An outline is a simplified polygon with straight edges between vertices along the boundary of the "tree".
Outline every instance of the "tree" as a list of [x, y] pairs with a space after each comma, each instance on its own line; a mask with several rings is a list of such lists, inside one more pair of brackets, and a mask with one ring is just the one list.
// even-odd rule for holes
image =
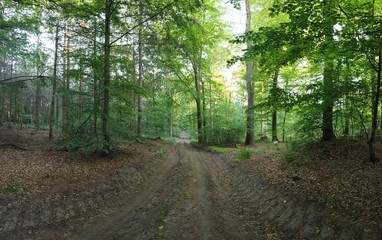
[[[252, 82], [252, 73], [253, 63], [251, 59], [247, 59], [246, 64], [246, 85], [248, 102], [247, 107], [247, 130], [246, 134], [245, 145], [252, 145], [254, 140], [254, 90], [254, 86]], [[246, 16], [246, 32], [249, 33], [251, 29], [251, 17], [252, 19], [250, 0], [245, 0]], [[247, 48], [250, 49], [251, 47], [251, 42], [247, 42]]]

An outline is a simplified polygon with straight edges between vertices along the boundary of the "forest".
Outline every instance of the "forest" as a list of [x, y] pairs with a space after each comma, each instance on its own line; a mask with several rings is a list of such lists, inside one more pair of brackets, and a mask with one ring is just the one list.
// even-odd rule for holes
[[100, 150], [107, 154], [114, 145], [114, 138], [173, 138], [185, 131], [200, 144], [244, 143], [251, 146], [256, 139], [268, 137], [274, 141], [331, 141], [337, 139], [364, 139], [368, 142], [370, 162], [376, 162], [375, 142], [382, 129], [382, 106], [380, 102], [381, 66], [382, 2], [378, 0], [324, 1], [280, 0], [267, 1], [255, 0], [238, 1], [200, 0], [151, 1], [117, 0], [97, 1], [75, 0], [49, 1], [4, 0], [0, 8], [0, 98], [1, 104], [0, 125], [8, 128], [23, 127], [48, 130], [51, 138], [56, 131], [60, 134], [60, 144], [69, 150], [81, 149], [85, 152]]
[[34, 0], [0, 0], [0, 239], [270, 239], [382, 239], [382, 205], [381, 182], [382, 126], [381, 78], [382, 64], [382, 0]]

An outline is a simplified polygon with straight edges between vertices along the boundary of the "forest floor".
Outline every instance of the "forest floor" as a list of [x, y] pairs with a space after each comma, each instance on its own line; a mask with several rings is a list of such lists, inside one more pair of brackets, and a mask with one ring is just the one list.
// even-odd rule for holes
[[[187, 143], [188, 139], [181, 139], [176, 143], [170, 143], [160, 140], [145, 143], [131, 142], [120, 146], [107, 158], [96, 155], [82, 157], [56, 150], [44, 131], [0, 129], [0, 215], [14, 203], [57, 196], [59, 203], [51, 204], [44, 224], [30, 220], [31, 216], [44, 215], [44, 210], [39, 209], [35, 215], [30, 211], [22, 209], [7, 215], [6, 219], [14, 219], [14, 225], [0, 219], [0, 239], [380, 239], [382, 235], [381, 222], [381, 197], [382, 181], [379, 177], [382, 170], [382, 163], [371, 165], [367, 163], [367, 147], [357, 142], [345, 141], [313, 144], [289, 153], [284, 144], [275, 144], [261, 140], [248, 150], [254, 152], [251, 158], [240, 162], [234, 161], [242, 149], [233, 148], [218, 154], [196, 148]], [[89, 202], [93, 208], [75, 213]], [[102, 194], [89, 190], [101, 186]], [[127, 184], [119, 184], [121, 173]], [[83, 197], [94, 194], [94, 200]], [[378, 156], [382, 154], [378, 142]], [[105, 184], [112, 180], [114, 184]], [[110, 193], [118, 190], [118, 194]]]

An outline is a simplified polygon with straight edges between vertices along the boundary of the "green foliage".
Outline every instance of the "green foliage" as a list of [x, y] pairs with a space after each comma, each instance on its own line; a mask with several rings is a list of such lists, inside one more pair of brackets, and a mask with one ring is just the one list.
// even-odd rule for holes
[[334, 195], [329, 195], [325, 197], [324, 196], [323, 202], [328, 206], [333, 207], [338, 201], [336, 196]]
[[156, 154], [158, 157], [162, 157], [166, 154], [166, 150], [162, 148], [158, 150], [157, 150]]
[[305, 164], [311, 162], [311, 159], [307, 156], [303, 154], [303, 151], [313, 142], [306, 139], [297, 138], [297, 140], [289, 142], [287, 148], [288, 146], [287, 152], [286, 150], [280, 160], [282, 164], [297, 164], [295, 165]]
[[223, 147], [213, 146], [209, 146], [208, 149], [209, 150], [216, 153], [227, 153], [231, 152], [236, 151], [236, 148], [229, 148]]
[[1, 188], [0, 189], [0, 193], [6, 194], [15, 193], [21, 191], [22, 193], [24, 186], [24, 184], [20, 182], [19, 182], [9, 181], [11, 182], [7, 182], [5, 187]]
[[245, 148], [241, 148], [243, 149], [240, 149], [238, 154], [233, 160], [233, 161], [238, 163], [242, 161], [242, 160], [246, 160], [251, 158], [253, 156], [253, 152], [250, 150]]
[[58, 142], [58, 145], [64, 148], [68, 149], [68, 151], [75, 154], [80, 157], [88, 155], [88, 154], [102, 149], [104, 143], [103, 141], [103, 137], [99, 135], [94, 133], [90, 122], [87, 123], [78, 128], [72, 127], [69, 133], [65, 137], [61, 137]]

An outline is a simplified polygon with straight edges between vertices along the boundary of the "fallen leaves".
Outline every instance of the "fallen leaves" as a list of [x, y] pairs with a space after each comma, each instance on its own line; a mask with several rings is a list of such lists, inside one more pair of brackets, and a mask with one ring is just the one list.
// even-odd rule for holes
[[[365, 221], [373, 222], [373, 219], [379, 219], [382, 214], [382, 180], [380, 176], [382, 169], [382, 163], [372, 164], [367, 162], [368, 153], [366, 145], [353, 141], [335, 141], [337, 142], [318, 143], [310, 145], [293, 153], [293, 156], [303, 156], [307, 161], [296, 162], [296, 164], [282, 162], [283, 155], [283, 151], [278, 151], [272, 147], [267, 151], [262, 154], [257, 154], [248, 161], [242, 163], [246, 167], [251, 168], [253, 172], [266, 179], [273, 184], [280, 186], [288, 190], [318, 201], [329, 207], [338, 209], [339, 214], [347, 215], [352, 212], [352, 216], [349, 217], [365, 219]], [[382, 156], [382, 143], [377, 142], [377, 154]], [[254, 145], [254, 151], [259, 148], [265, 148], [260, 144]], [[261, 168], [261, 174], [259, 174]]]

